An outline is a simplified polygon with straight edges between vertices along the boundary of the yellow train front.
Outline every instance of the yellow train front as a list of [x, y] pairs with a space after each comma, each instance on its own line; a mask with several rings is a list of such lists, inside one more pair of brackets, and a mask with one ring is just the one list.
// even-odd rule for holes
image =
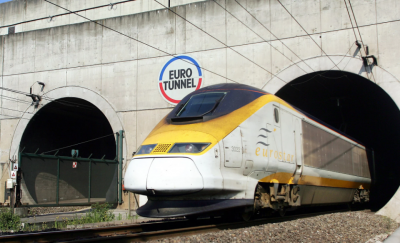
[[370, 175], [365, 147], [340, 133], [310, 118], [274, 95], [250, 86], [238, 84], [220, 84], [203, 88], [188, 95], [155, 127], [145, 140], [130, 163], [125, 174], [125, 189], [148, 197], [148, 202], [137, 210], [138, 215], [149, 217], [168, 217], [202, 215], [215, 215], [234, 208], [248, 217], [257, 210], [268, 209], [283, 212], [286, 208], [307, 205], [315, 205], [369, 201]]

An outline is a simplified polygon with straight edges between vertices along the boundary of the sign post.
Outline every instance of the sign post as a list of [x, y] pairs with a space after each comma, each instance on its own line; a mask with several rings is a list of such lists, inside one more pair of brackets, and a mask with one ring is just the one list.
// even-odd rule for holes
[[13, 165], [13, 171], [18, 171], [18, 165], [19, 164], [15, 163]]
[[10, 179], [11, 178], [12, 179], [16, 179], [17, 172], [13, 170], [14, 171], [11, 171]]

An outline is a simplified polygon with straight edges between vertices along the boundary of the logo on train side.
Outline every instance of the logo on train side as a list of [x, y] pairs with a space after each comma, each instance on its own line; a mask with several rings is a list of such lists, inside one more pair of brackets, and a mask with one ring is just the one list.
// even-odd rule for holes
[[158, 83], [159, 91], [163, 98], [168, 102], [174, 105], [178, 104], [186, 95], [192, 92], [201, 88], [203, 84], [203, 79], [201, 67], [195, 59], [189, 56], [184, 55], [180, 55], [173, 58], [168, 61], [163, 67], [160, 73]]

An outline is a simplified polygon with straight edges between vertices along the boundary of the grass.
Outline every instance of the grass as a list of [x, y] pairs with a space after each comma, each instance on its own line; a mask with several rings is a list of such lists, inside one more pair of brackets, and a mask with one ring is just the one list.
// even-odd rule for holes
[[21, 227], [20, 217], [12, 213], [11, 209], [9, 208], [2, 208], [4, 209], [0, 209], [0, 229], [2, 232], [7, 231], [19, 231]]
[[[111, 205], [106, 203], [102, 204], [97, 203], [92, 205], [92, 209], [84, 215], [80, 217], [76, 214], [72, 219], [66, 218], [61, 218], [57, 217], [54, 223], [54, 228], [58, 229], [62, 229], [67, 228], [68, 225], [75, 225], [73, 226], [81, 225], [89, 223], [109, 222], [115, 219], [114, 214], [110, 210]], [[32, 224], [25, 224], [25, 231], [44, 231], [50, 228], [48, 224], [44, 223], [42, 225]], [[122, 218], [122, 215], [117, 216]]]

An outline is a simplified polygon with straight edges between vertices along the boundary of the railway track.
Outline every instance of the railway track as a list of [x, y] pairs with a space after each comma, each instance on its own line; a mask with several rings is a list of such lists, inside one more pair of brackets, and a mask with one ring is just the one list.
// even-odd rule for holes
[[339, 209], [339, 210], [319, 212], [315, 213], [302, 213], [289, 216], [257, 219], [246, 222], [241, 221], [229, 222], [223, 219], [202, 219], [194, 221], [184, 220], [165, 221], [119, 226], [72, 230], [31, 233], [10, 235], [0, 237], [0, 242], [101, 242], [136, 242], [154, 240], [163, 238], [187, 235], [193, 235], [201, 233], [213, 232], [226, 229], [234, 229], [259, 225], [269, 223], [274, 223], [293, 220], [297, 219], [317, 216], [325, 214], [349, 211], [345, 209]]

